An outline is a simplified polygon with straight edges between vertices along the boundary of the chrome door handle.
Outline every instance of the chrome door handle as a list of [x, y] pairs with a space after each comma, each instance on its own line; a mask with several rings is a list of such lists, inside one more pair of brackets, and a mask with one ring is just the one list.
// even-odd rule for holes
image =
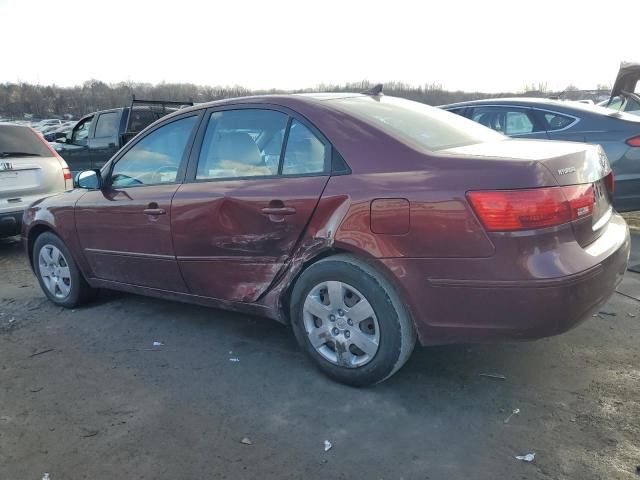
[[261, 210], [263, 214], [268, 215], [292, 215], [296, 213], [296, 209], [292, 207], [266, 207]]
[[143, 210], [144, 215], [149, 215], [153, 216], [166, 214], [166, 210], [161, 208], [148, 208]]

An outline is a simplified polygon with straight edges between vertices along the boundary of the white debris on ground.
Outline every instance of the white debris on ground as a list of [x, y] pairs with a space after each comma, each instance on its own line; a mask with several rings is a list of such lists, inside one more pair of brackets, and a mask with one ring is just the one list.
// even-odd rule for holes
[[332, 444], [329, 440], [325, 440], [324, 443], [324, 451], [326, 452], [332, 448]]
[[164, 344], [164, 343], [158, 341], [154, 341], [153, 344], [154, 347], [161, 346], [165, 345]]
[[514, 415], [518, 415], [520, 413], [520, 409], [518, 408], [517, 408], [512, 411], [512, 412], [504, 421], [505, 425], [507, 422], [508, 424], [510, 420]]
[[240, 362], [240, 359], [236, 357], [232, 357], [228, 359], [230, 360], [228, 361], [235, 362]]
[[532, 462], [535, 458], [535, 453], [527, 453], [529, 454], [515, 456], [516, 459], [527, 462]]

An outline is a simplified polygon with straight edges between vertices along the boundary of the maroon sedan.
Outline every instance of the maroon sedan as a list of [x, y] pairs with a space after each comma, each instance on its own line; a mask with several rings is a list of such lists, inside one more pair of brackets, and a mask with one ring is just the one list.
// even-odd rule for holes
[[181, 110], [151, 125], [114, 156], [100, 171], [84, 171], [76, 179], [76, 189], [34, 203], [25, 214], [23, 234], [32, 268], [50, 301], [70, 309], [91, 299], [97, 288], [113, 289], [256, 314], [290, 324], [302, 348], [323, 371], [338, 381], [360, 386], [377, 383], [389, 377], [407, 361], [417, 339], [422, 345], [503, 339], [532, 339], [564, 332], [585, 319], [609, 298], [625, 271], [629, 253], [629, 231], [624, 221], [610, 206], [613, 178], [606, 156], [599, 147], [576, 143], [510, 139], [462, 117], [420, 104], [377, 94], [267, 96], [227, 100]]

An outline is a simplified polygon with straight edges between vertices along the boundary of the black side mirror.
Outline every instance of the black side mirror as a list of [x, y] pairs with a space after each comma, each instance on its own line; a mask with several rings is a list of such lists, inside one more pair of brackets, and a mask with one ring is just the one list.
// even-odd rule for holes
[[96, 169], [91, 170], [85, 170], [80, 172], [75, 176], [74, 181], [74, 188], [93, 189], [98, 189], [102, 188], [102, 180], [100, 170]]

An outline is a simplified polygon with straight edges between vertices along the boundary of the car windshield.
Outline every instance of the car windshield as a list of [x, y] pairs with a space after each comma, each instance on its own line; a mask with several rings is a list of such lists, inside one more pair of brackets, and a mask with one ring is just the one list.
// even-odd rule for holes
[[29, 128], [15, 125], [0, 125], [0, 155], [4, 154], [9, 155], [13, 154], [18, 155], [41, 156], [51, 156], [51, 152], [47, 148], [42, 140], [38, 136], [38, 135]]
[[393, 97], [354, 96], [329, 100], [334, 104], [348, 112], [400, 139], [421, 148], [433, 151], [505, 139], [503, 135], [458, 115], [420, 103]]

